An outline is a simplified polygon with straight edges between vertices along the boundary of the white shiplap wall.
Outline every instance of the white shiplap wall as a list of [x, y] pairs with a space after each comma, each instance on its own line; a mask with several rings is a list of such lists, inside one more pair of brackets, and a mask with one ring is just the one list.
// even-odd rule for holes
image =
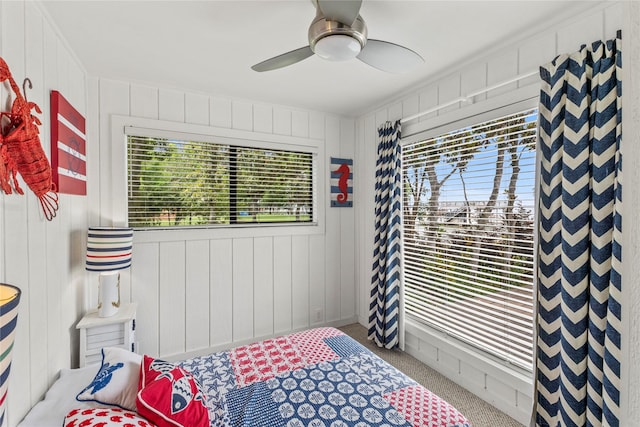
[[[511, 41], [443, 75], [376, 110], [357, 119], [356, 160], [360, 166], [356, 172], [355, 191], [363, 196], [362, 201], [356, 208], [357, 225], [356, 238], [358, 251], [357, 260], [358, 314], [360, 323], [367, 324], [368, 296], [370, 281], [370, 261], [373, 248], [373, 197], [377, 143], [377, 126], [387, 120], [401, 119], [443, 104], [470, 93], [536, 70], [538, 66], [550, 61], [559, 53], [577, 51], [582, 44], [601, 39], [611, 39], [622, 26], [623, 5], [620, 1], [592, 5], [590, 10], [562, 22], [548, 23], [537, 32], [525, 39]], [[467, 349], [453, 342], [441, 333], [433, 331], [409, 321], [406, 325], [406, 351], [486, 400], [524, 424], [528, 424], [533, 394], [531, 376], [516, 372], [489, 358], [477, 357]], [[431, 123], [445, 123], [450, 119], [465, 117], [465, 111], [476, 110], [482, 102], [490, 103], [498, 97], [505, 96], [521, 87], [538, 83], [536, 76], [493, 90], [474, 99], [474, 105], [453, 105], [403, 125], [403, 135], [415, 128], [426, 128]]]
[[[356, 320], [354, 277], [354, 209], [329, 209], [328, 160], [330, 156], [354, 157], [355, 121], [332, 115], [237, 99], [225, 98], [93, 77], [89, 81], [89, 133], [99, 141], [99, 151], [92, 156], [89, 170], [90, 192], [89, 222], [93, 225], [120, 225], [126, 221], [126, 198], [122, 198], [125, 170], [114, 151], [121, 150], [122, 134], [113, 121], [126, 124], [128, 118], [157, 120], [183, 127], [193, 125], [216, 134], [234, 132], [252, 140], [308, 140], [317, 143], [321, 167], [318, 171], [320, 190], [318, 204], [323, 220], [318, 227], [275, 227], [259, 230], [236, 229], [197, 231], [140, 231], [135, 234], [132, 269], [122, 273], [122, 299], [138, 302], [137, 338], [141, 352], [168, 358], [201, 353], [316, 325], [352, 323]], [[90, 286], [88, 305], [94, 304], [96, 298], [94, 289]]]
[[637, 271], [640, 260], [640, 223], [637, 219], [637, 214], [640, 209], [640, 170], [637, 166], [640, 161], [640, 42], [640, 2], [627, 2], [624, 9], [623, 50], [623, 69], [625, 73], [623, 83], [624, 92], [623, 99], [623, 136], [622, 140], [624, 179], [623, 188], [623, 253], [622, 290], [624, 304], [622, 314], [623, 333], [621, 374], [623, 386], [621, 393], [621, 406], [624, 417], [619, 425], [635, 425], [640, 416], [640, 326], [640, 286], [638, 286]]
[[[87, 198], [60, 194], [60, 207], [57, 217], [49, 223], [42, 216], [38, 200], [21, 179], [25, 195], [0, 195], [0, 281], [17, 285], [22, 291], [9, 387], [6, 423], [9, 427], [15, 426], [33, 404], [39, 400], [62, 368], [77, 365], [78, 336], [75, 330], [75, 324], [84, 310], [83, 303], [84, 266], [82, 258], [85, 245]], [[40, 139], [48, 158], [50, 154], [49, 92], [57, 89], [84, 115], [86, 104], [86, 77], [82, 67], [59, 37], [36, 2], [4, 2], [0, 3], [0, 56], [8, 63], [14, 78], [21, 88], [24, 77], [29, 77], [34, 87], [26, 93], [28, 99], [42, 107]], [[1, 111], [8, 111], [8, 97], [13, 95], [6, 83], [0, 86]]]

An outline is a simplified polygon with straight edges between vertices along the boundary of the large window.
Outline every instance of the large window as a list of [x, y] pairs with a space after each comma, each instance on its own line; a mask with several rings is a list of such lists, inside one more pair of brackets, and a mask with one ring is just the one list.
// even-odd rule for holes
[[531, 370], [533, 357], [532, 326], [533, 304], [535, 157], [537, 111], [530, 110], [449, 132], [403, 147], [403, 190], [405, 299], [406, 314], [413, 318], [520, 367]]
[[215, 225], [232, 225], [258, 223], [314, 223], [314, 187], [313, 182], [314, 154], [309, 152], [259, 148], [238, 145], [129, 135], [127, 139], [128, 174], [128, 215], [129, 225], [136, 228], [157, 227], [197, 227]]

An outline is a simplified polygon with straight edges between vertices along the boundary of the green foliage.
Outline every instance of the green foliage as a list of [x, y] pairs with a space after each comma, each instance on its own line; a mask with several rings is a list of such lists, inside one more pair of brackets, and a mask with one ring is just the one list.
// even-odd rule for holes
[[202, 226], [206, 225], [263, 222], [312, 222], [313, 195], [312, 188], [312, 156], [307, 153], [258, 149], [217, 144], [139, 137], [129, 137], [128, 152], [129, 182], [129, 224], [134, 227]]

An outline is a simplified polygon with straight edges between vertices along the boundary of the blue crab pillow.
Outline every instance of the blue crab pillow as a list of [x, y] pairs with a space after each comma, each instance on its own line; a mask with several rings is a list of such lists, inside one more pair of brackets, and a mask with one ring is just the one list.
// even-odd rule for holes
[[102, 404], [115, 406], [132, 411], [136, 411], [136, 399], [142, 356], [121, 348], [113, 347], [102, 348], [102, 364], [92, 382], [75, 397], [79, 401], [94, 401]]

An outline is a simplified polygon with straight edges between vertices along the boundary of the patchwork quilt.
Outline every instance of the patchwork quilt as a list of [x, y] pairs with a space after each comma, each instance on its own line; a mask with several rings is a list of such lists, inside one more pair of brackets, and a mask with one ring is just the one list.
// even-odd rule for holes
[[335, 328], [319, 328], [262, 341], [230, 350], [178, 362], [195, 377], [208, 395], [208, 407], [212, 426], [300, 427], [389, 426], [470, 427], [469, 421], [452, 406], [390, 365], [348, 336]]

